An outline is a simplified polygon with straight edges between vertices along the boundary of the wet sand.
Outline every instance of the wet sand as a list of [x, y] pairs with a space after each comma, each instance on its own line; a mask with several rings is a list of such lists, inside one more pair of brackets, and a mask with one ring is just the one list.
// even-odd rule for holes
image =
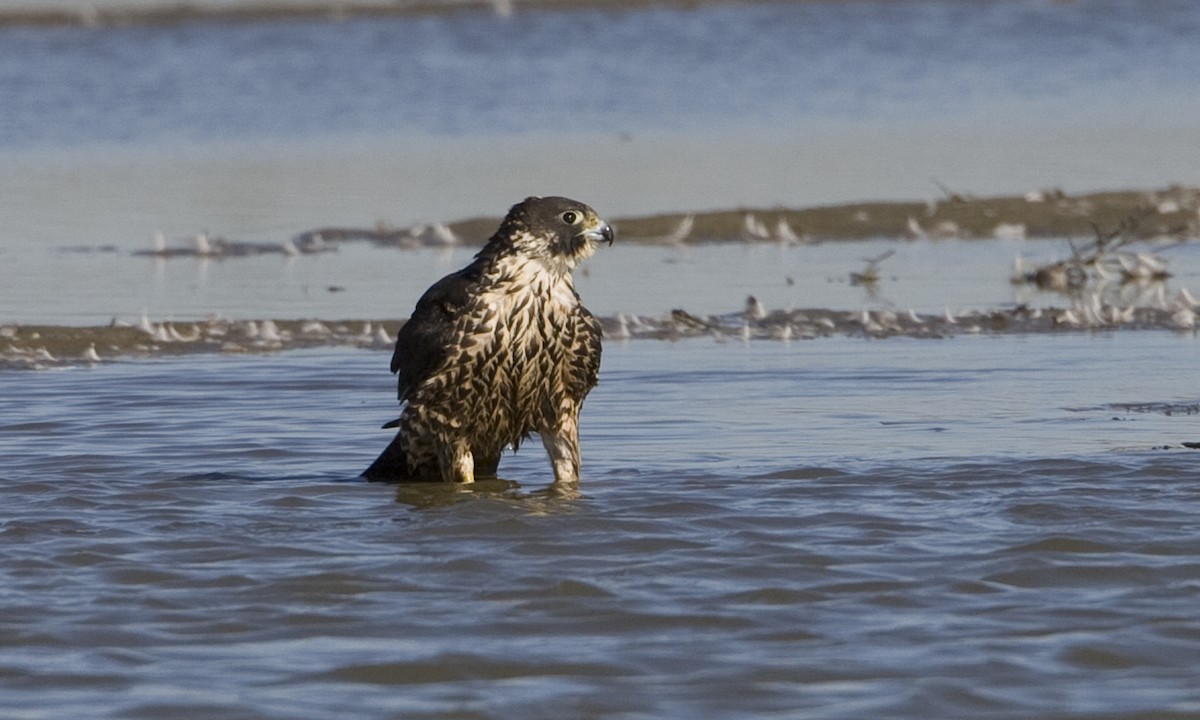
[[212, 318], [201, 322], [171, 322], [151, 323], [148, 319], [139, 325], [117, 323], [100, 327], [77, 327], [46, 325], [0, 325], [0, 368], [43, 368], [75, 365], [114, 359], [160, 357], [185, 354], [271, 352], [319, 347], [351, 346], [389, 348], [402, 321], [381, 321], [359, 320], [334, 321], [265, 320], [231, 321]]
[[[718, 242], [740, 239], [755, 242], [801, 242], [887, 238], [920, 239], [970, 239], [1023, 237], [1034, 238], [1073, 238], [1094, 236], [1097, 228], [1109, 228], [1136, 217], [1128, 232], [1139, 239], [1168, 238], [1184, 240], [1200, 237], [1200, 188], [1173, 186], [1159, 190], [1128, 190], [1069, 195], [1059, 189], [1035, 190], [1020, 196], [976, 197], [945, 189], [942, 198], [925, 202], [860, 202], [805, 208], [741, 208], [708, 212], [657, 214], [613, 219], [621, 242], [672, 244]], [[384, 245], [395, 245], [414, 240], [409, 229], [327, 227], [302, 234], [299, 239], [307, 241], [316, 235], [328, 240], [368, 240]], [[481, 245], [500, 222], [500, 217], [482, 217], [448, 224], [451, 231], [467, 244]], [[747, 228], [748, 217], [762, 227]]]
[[[942, 199], [925, 202], [861, 202], [805, 208], [757, 207], [690, 213], [682, 212], [613, 218], [621, 244], [686, 245], [736, 241], [800, 244], [813, 242], [883, 238], [908, 239], [959, 239], [1092, 238], [1100, 230], [1119, 226], [1130, 239], [1185, 241], [1200, 237], [1200, 188], [1173, 186], [1159, 190], [1103, 192], [1069, 195], [1057, 189], [1033, 191], [1022, 196], [976, 197], [947, 191]], [[133, 253], [163, 257], [196, 256], [232, 258], [266, 254], [308, 254], [333, 250], [339, 242], [366, 241], [382, 247], [412, 248], [451, 245], [482, 246], [502, 219], [488, 216], [452, 222], [396, 227], [382, 222], [373, 227], [326, 226], [312, 229], [280, 242], [255, 242], [219, 238], [197, 237], [188, 242]], [[116, 250], [108, 246], [94, 249]]]
[[[1043, 309], [1018, 308], [939, 315], [886, 311], [839, 311], [823, 309], [776, 310], [759, 317], [748, 311], [701, 316], [679, 309], [660, 315], [622, 314], [601, 319], [608, 343], [641, 340], [670, 341], [709, 336], [714, 342], [800, 341], [839, 336], [875, 339], [897, 338], [945, 339], [965, 335], [995, 335], [1164, 330], [1195, 335], [1195, 308], [1179, 305], [1161, 308], [1138, 308], [1123, 314], [1104, 306], [1092, 314], [1078, 308]], [[134, 358], [157, 358], [189, 354], [226, 354], [267, 353], [325, 347], [356, 347], [389, 352], [403, 320], [225, 320], [213, 318], [202, 322], [171, 322], [82, 327], [47, 325], [0, 325], [0, 370], [67, 367]]]

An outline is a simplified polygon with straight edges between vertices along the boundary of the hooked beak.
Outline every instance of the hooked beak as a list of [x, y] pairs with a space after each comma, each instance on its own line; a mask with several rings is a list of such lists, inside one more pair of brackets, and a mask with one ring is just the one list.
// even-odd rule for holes
[[588, 230], [583, 233], [588, 239], [596, 243], [605, 242], [610, 246], [614, 243], [615, 233], [609, 224], [603, 222], [600, 227]]

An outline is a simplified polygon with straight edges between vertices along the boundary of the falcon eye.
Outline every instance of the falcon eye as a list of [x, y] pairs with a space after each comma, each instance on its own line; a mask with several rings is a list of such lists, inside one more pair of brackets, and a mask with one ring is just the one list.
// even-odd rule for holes
[[579, 219], [579, 214], [573, 211], [566, 211], [560, 216], [564, 223], [569, 225], [573, 225], [577, 223]]

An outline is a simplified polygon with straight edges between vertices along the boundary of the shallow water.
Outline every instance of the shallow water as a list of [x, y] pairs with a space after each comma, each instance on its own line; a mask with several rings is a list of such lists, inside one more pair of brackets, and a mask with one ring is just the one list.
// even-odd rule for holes
[[380, 717], [894, 717], [1189, 717], [1199, 712], [1200, 622], [1196, 620], [1200, 456], [1178, 444], [1198, 440], [1195, 339], [1162, 332], [1093, 335], [869, 341], [843, 338], [791, 343], [608, 343], [600, 385], [584, 408], [582, 497], [548, 494], [549, 468], [535, 441], [503, 461], [499, 480], [468, 489], [405, 489], [353, 480], [388, 438], [378, 427], [394, 410], [385, 352], [334, 351], [102, 364], [90, 369], [4, 374], [0, 402], [0, 450], [7, 508], [0, 526], [0, 713], [8, 717], [219, 718]]
[[[899, 242], [889, 239], [785, 247], [734, 243], [675, 248], [622, 243], [619, 233], [616, 245], [600, 249], [577, 274], [576, 287], [592, 312], [608, 317], [621, 313], [661, 315], [679, 307], [698, 314], [722, 314], [741, 310], [748, 295], [756, 296], [768, 309], [817, 308], [854, 311], [887, 309], [940, 314], [946, 309], [986, 311], [1021, 303], [1034, 307], [1066, 307], [1071, 299], [1011, 284], [1014, 258], [1023, 257], [1027, 267], [1071, 257], [1067, 240], [1017, 241], [1000, 240]], [[144, 311], [154, 320], [194, 321], [212, 315], [236, 319], [368, 318], [397, 319], [407, 317], [423, 291], [437, 279], [468, 264], [476, 248], [399, 251], [350, 242], [335, 252], [288, 258], [279, 254], [223, 260], [136, 257], [120, 252], [32, 250], [9, 257], [10, 282], [0, 286], [0, 306], [8, 312], [0, 320], [30, 324], [104, 325], [114, 320], [136, 323]], [[1124, 288], [1125, 302], [1151, 304], [1184, 288], [1200, 295], [1200, 245], [1190, 243], [1156, 247], [1138, 244], [1134, 250], [1154, 252], [1167, 261], [1172, 276], [1163, 287]], [[878, 264], [879, 281], [872, 289], [854, 284], [850, 276], [887, 251], [894, 254]], [[83, 282], [48, 285], [37, 269], [52, 262], [62, 276], [87, 278]]]

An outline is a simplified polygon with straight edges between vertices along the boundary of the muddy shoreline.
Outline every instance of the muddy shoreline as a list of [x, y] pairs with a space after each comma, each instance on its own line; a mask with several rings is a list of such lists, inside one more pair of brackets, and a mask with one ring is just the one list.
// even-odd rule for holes
[[[1035, 190], [1020, 196], [977, 197], [948, 190], [939, 198], [925, 202], [907, 201], [860, 202], [803, 208], [751, 207], [689, 213], [679, 212], [611, 219], [621, 243], [668, 244], [698, 244], [743, 240], [753, 242], [810, 242], [883, 238], [911, 239], [1057, 238], [1092, 237], [1097, 228], [1115, 226], [1134, 216], [1139, 219], [1129, 232], [1140, 239], [1162, 238], [1184, 240], [1200, 237], [1200, 188], [1173, 186], [1158, 190], [1128, 190], [1069, 195], [1057, 189]], [[426, 228], [393, 228], [386, 225], [372, 228], [323, 227], [301, 234], [296, 240], [308, 244], [315, 236], [327, 241], [363, 240], [386, 246], [401, 246], [439, 242]], [[500, 223], [500, 217], [481, 217], [446, 224], [455, 239], [469, 245], [481, 245]]]
[[[801, 244], [830, 241], [881, 239], [1068, 239], [1093, 238], [1099, 230], [1120, 226], [1130, 239], [1183, 242], [1200, 238], [1200, 188], [1173, 186], [1161, 189], [1111, 191], [1069, 195], [1057, 189], [1035, 190], [1020, 196], [978, 197], [946, 190], [942, 197], [925, 201], [869, 201], [801, 208], [755, 207], [610, 218], [620, 244], [676, 246], [731, 242]], [[313, 254], [335, 249], [340, 242], [367, 242], [380, 247], [404, 249], [453, 245], [481, 247], [502, 220], [498, 215], [400, 227], [379, 220], [371, 227], [329, 226], [314, 228], [277, 242], [250, 242], [202, 235], [169, 242], [159, 237], [153, 249], [132, 251], [134, 255], [169, 257], [201, 256], [222, 259], [268, 254]]]
[[[797, 309], [754, 312], [751, 308], [719, 315], [694, 315], [680, 308], [661, 315], [622, 314], [601, 319], [608, 343], [645, 340], [672, 341], [706, 337], [714, 342], [805, 341], [838, 336], [881, 340], [891, 338], [944, 339], [960, 336], [1064, 333], [1062, 332], [1167, 331], [1194, 336], [1196, 307], [1177, 305], [1161, 308], [1140, 308], [1120, 315], [1102, 306], [1093, 313], [1081, 308], [1034, 309], [1023, 306], [953, 315], [948, 311], [940, 315], [887, 311], [839, 311], [824, 309]], [[389, 352], [404, 320], [229, 320], [213, 318], [198, 322], [152, 322], [145, 318], [138, 324], [115, 321], [108, 326], [78, 327], [51, 325], [0, 325], [0, 369], [42, 369], [86, 365], [112, 361], [200, 354], [255, 354], [317, 348], [352, 347]]]

